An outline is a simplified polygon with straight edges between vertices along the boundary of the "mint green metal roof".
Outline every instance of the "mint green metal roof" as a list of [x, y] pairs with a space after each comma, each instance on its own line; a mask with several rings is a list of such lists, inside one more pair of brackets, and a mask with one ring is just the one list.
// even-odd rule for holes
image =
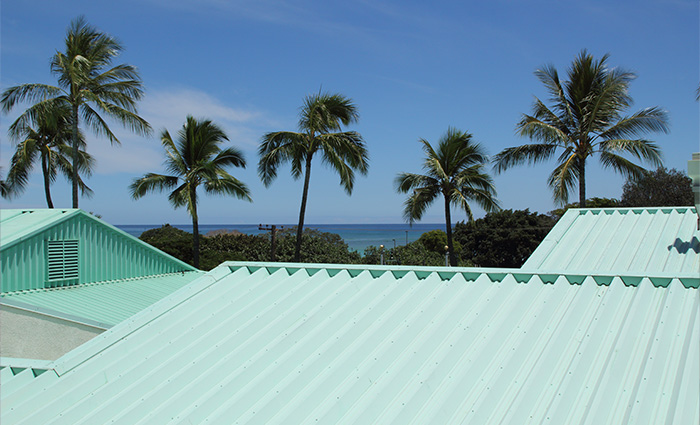
[[698, 423], [700, 419], [700, 298], [696, 279], [652, 275], [630, 276], [525, 272], [517, 269], [473, 269], [285, 264], [226, 263], [55, 361], [37, 378], [29, 368], [4, 380], [0, 399], [2, 424], [187, 423], [457, 424], [551, 423], [555, 424]]
[[0, 305], [7, 305], [107, 329], [113, 326], [177, 290], [201, 276], [203, 271], [177, 273], [69, 286], [65, 287], [40, 289], [7, 293], [0, 293]]
[[79, 210], [73, 209], [46, 209], [32, 210], [10, 209], [4, 209], [0, 211], [0, 245], [4, 248], [25, 238], [40, 231], [47, 226], [70, 217], [78, 213]]
[[[0, 292], [12, 292], [16, 291], [158, 275], [167, 273], [197, 270], [191, 266], [157, 249], [88, 213], [77, 209], [40, 209], [36, 210], [0, 210], [0, 270], [2, 277]], [[60, 244], [68, 240], [73, 248], [71, 260], [64, 262], [72, 266], [70, 277], [56, 279], [49, 271], [49, 264], [61, 264], [55, 259], [60, 257], [51, 257], [50, 243]]]
[[561, 219], [524, 264], [523, 269], [538, 270], [593, 271], [621, 275], [671, 273], [677, 275], [700, 276], [700, 232], [697, 227], [698, 217], [693, 207], [662, 208], [616, 208], [594, 209], [570, 209]]

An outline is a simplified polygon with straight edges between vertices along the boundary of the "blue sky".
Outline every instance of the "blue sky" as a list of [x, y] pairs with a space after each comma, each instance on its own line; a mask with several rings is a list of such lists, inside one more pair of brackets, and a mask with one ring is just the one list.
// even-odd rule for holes
[[[268, 189], [257, 178], [257, 148], [261, 135], [269, 131], [296, 129], [298, 109], [306, 95], [322, 90], [341, 93], [355, 100], [361, 115], [359, 123], [350, 127], [364, 136], [372, 158], [368, 177], [358, 176], [352, 196], [346, 196], [333, 173], [314, 161], [306, 223], [401, 223], [403, 196], [395, 193], [393, 181], [398, 172], [420, 172], [422, 154], [418, 138], [435, 141], [451, 126], [471, 133], [491, 154], [528, 141], [515, 135], [514, 128], [522, 113], [529, 112], [535, 95], [546, 100], [546, 93], [532, 73], [540, 66], [553, 63], [562, 73], [584, 47], [597, 57], [610, 53], [610, 65], [634, 71], [638, 77], [631, 85], [632, 111], [658, 105], [669, 111], [671, 134], [650, 136], [662, 146], [666, 167], [684, 170], [692, 152], [699, 151], [699, 109], [694, 94], [699, 82], [699, 4], [697, 0], [577, 1], [389, 1], [233, 1], [217, 0], [68, 1], [3, 0], [1, 7], [1, 88], [32, 82], [56, 83], [49, 70], [50, 56], [61, 47], [68, 23], [82, 13], [96, 27], [119, 38], [126, 49], [116, 62], [138, 66], [147, 92], [138, 110], [155, 128], [151, 138], [134, 135], [112, 124], [123, 145], [111, 146], [107, 140], [90, 135], [88, 149], [98, 160], [96, 172], [87, 182], [96, 195], [81, 200], [80, 207], [99, 214], [113, 224], [189, 223], [185, 209], [173, 210], [164, 194], [152, 194], [134, 202], [126, 189], [133, 179], [147, 172], [162, 172], [162, 150], [157, 135], [165, 128], [175, 134], [188, 114], [212, 120], [224, 128], [233, 144], [245, 152], [249, 167], [230, 171], [250, 186], [254, 202], [250, 204], [231, 198], [202, 196], [200, 206], [200, 223], [296, 223], [303, 182], [291, 179], [286, 166]], [[502, 207], [545, 212], [555, 208], [545, 181], [554, 163], [518, 167], [494, 177]], [[587, 174], [587, 196], [620, 197], [623, 178], [592, 163]], [[10, 202], [2, 200], [2, 208], [45, 207], [38, 166], [26, 193]], [[22, 105], [0, 119], [0, 165], [6, 174], [14, 147], [6, 135], [8, 126], [23, 109]], [[57, 207], [70, 207], [70, 187], [61, 178], [52, 188]], [[445, 221], [439, 201], [427, 213], [422, 222]]]

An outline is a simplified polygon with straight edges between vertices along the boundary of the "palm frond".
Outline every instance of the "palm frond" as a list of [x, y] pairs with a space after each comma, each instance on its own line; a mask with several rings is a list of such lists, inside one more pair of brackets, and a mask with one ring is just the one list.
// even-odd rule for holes
[[93, 133], [97, 135], [106, 137], [113, 144], [120, 145], [121, 143], [109, 127], [106, 121], [87, 103], [81, 103], [79, 110], [80, 116], [87, 126], [91, 128]]
[[620, 156], [608, 151], [602, 151], [600, 154], [600, 158], [602, 165], [606, 168], [611, 168], [629, 180], [635, 181], [643, 177], [647, 170], [640, 166]]
[[368, 172], [369, 164], [369, 153], [366, 147], [366, 143], [360, 134], [354, 131], [346, 131], [348, 132], [326, 133], [317, 135], [314, 140], [317, 149], [325, 152], [332, 151], [350, 167], [357, 170], [363, 175]]
[[436, 179], [426, 175], [407, 173], [400, 173], [395, 180], [395, 184], [396, 190], [400, 193], [406, 193], [419, 188], [429, 188], [436, 191], [440, 191], [440, 182]]
[[568, 127], [557, 119], [554, 123], [542, 120], [534, 116], [525, 114], [517, 125], [516, 130], [519, 136], [542, 142], [540, 144], [546, 144], [564, 146], [571, 143], [570, 141], [572, 136]]
[[305, 159], [307, 154], [308, 141], [305, 134], [285, 131], [266, 133], [259, 147], [258, 152], [260, 159], [258, 165], [258, 174], [265, 186], [269, 186], [276, 177], [278, 167], [283, 163], [288, 161], [292, 163], [292, 176], [296, 178], [300, 177], [302, 173], [302, 163]]
[[39, 154], [37, 147], [36, 139], [28, 138], [18, 144], [11, 160], [11, 165], [6, 180], [6, 184], [10, 192], [17, 194], [21, 193], [25, 188], [28, 183], [30, 174], [33, 168], [36, 159]]
[[662, 152], [656, 143], [648, 140], [638, 139], [634, 140], [624, 139], [612, 139], [599, 142], [599, 150], [600, 154], [618, 152], [630, 154], [639, 159], [647, 162], [656, 167], [662, 166]]
[[600, 139], [622, 139], [636, 136], [636, 135], [654, 132], [662, 132], [667, 134], [669, 132], [668, 115], [666, 111], [658, 107], [646, 108], [627, 117], [622, 118], [604, 131], [599, 134]]
[[542, 143], [540, 144], [529, 144], [507, 148], [494, 156], [492, 160], [496, 173], [499, 173], [513, 166], [522, 164], [526, 162], [534, 164], [548, 160], [554, 155], [558, 146], [554, 144]]
[[188, 171], [188, 167], [180, 151], [167, 130], [163, 130], [161, 134], [161, 144], [164, 148], [166, 157], [164, 163], [167, 172], [176, 176], [182, 176], [186, 175]]
[[338, 152], [332, 149], [323, 149], [322, 154], [323, 162], [331, 167], [340, 176], [340, 184], [349, 196], [352, 192], [355, 178], [353, 169]]
[[[142, 135], [149, 135], [152, 130], [149, 123], [132, 110], [110, 102], [107, 100], [118, 100], [111, 96], [100, 96], [100, 93], [85, 90], [83, 93], [83, 97], [86, 102], [81, 104], [84, 119], [88, 120], [86, 108], [90, 110], [90, 115], [95, 114], [94, 120], [88, 121], [88, 125], [92, 126], [95, 133], [99, 135], [103, 134], [108, 136], [111, 142], [120, 143], [116, 139], [107, 125], [101, 117], [91, 108], [89, 108], [88, 103], [92, 103], [109, 116], [117, 121], [130, 131]], [[125, 103], [124, 96], [120, 96], [119, 103]], [[100, 123], [96, 127], [94, 123]]]
[[31, 102], [33, 103], [41, 101], [64, 94], [64, 93], [59, 87], [43, 84], [33, 83], [35, 84], [24, 84], [6, 89], [3, 93], [0, 102], [3, 112], [9, 112], [17, 103], [26, 102]]
[[573, 154], [553, 170], [548, 179], [548, 184], [553, 192], [553, 198], [558, 204], [565, 205], [568, 201], [570, 192], [575, 188], [575, 184], [578, 180], [579, 176], [578, 163], [578, 158], [576, 154]]
[[129, 187], [131, 196], [135, 199], [139, 198], [150, 192], [160, 192], [171, 189], [177, 185], [179, 181], [178, 176], [171, 176], [153, 173], [147, 173], [142, 177], [134, 180]]
[[359, 114], [357, 109], [352, 100], [340, 94], [319, 93], [314, 95], [310, 95], [306, 97], [300, 111], [299, 129], [310, 134], [327, 133], [333, 132], [339, 130], [342, 125], [348, 125], [355, 122], [359, 119]]
[[229, 195], [252, 202], [249, 188], [244, 183], [225, 172], [221, 171], [218, 174], [218, 178], [207, 180], [204, 184], [205, 191], [210, 194]]
[[231, 166], [245, 168], [246, 166], [246, 162], [243, 153], [239, 150], [233, 147], [229, 147], [220, 151], [212, 160], [212, 164], [218, 167], [222, 167]]
[[[559, 117], [556, 121], [572, 122], [574, 113], [569, 102], [565, 91], [560, 80], [557, 69], [550, 65], [546, 65], [534, 72], [534, 74], [543, 84], [549, 93], [550, 101], [557, 113], [551, 112], [549, 114]], [[535, 107], [536, 112], [544, 104], [536, 98]], [[539, 113], [535, 115], [540, 118]], [[546, 106], [545, 109], [549, 110]], [[543, 109], [541, 112], [545, 112]]]
[[168, 197], [169, 202], [176, 208], [186, 206], [189, 214], [193, 217], [195, 217], [196, 205], [196, 198], [193, 200], [191, 196], [190, 185], [188, 182], [184, 182], [170, 193]]
[[420, 220], [427, 209], [440, 194], [440, 191], [435, 189], [434, 187], [424, 187], [415, 189], [412, 194], [408, 197], [404, 203], [404, 210], [403, 214], [404, 220], [412, 224], [416, 221]]

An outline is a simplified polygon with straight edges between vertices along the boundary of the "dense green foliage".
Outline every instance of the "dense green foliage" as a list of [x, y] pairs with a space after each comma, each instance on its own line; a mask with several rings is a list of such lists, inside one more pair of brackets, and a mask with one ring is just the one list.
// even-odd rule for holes
[[[433, 230], [431, 231], [425, 232], [419, 237], [418, 241], [429, 251], [442, 254], [444, 255], [446, 246], [448, 246], [446, 233], [441, 230]], [[457, 240], [453, 241], [455, 254], [459, 255], [462, 249], [461, 245]]]
[[192, 234], [166, 224], [159, 228], [151, 229], [143, 232], [139, 238], [143, 241], [189, 264], [192, 264]]
[[489, 213], [483, 218], [467, 223], [461, 222], [457, 223], [454, 230], [455, 238], [462, 246], [461, 258], [466, 262], [472, 262], [475, 266], [488, 267], [520, 267], [527, 259], [554, 225], [556, 220], [546, 215], [526, 210], [504, 210], [497, 212]]
[[663, 167], [661, 167], [652, 172], [646, 172], [642, 178], [635, 180], [629, 180], [624, 184], [621, 202], [622, 206], [633, 207], [683, 206], [689, 206], [694, 205], [694, 195], [692, 191], [692, 179], [683, 172], [673, 169], [667, 170]]
[[[444, 248], [447, 244], [447, 236], [445, 232], [441, 230], [433, 230], [422, 234], [418, 240], [408, 244], [394, 248], [385, 247], [383, 250], [384, 256], [384, 264], [389, 265], [443, 266], [445, 266], [445, 250]], [[363, 264], [380, 264], [382, 248], [374, 246], [370, 246], [365, 249], [365, 254], [362, 260]], [[470, 266], [473, 264], [469, 261], [458, 257], [457, 266]], [[454, 241], [455, 247], [457, 254], [461, 251], [461, 243]]]
[[[302, 233], [301, 252], [300, 262], [307, 263], [355, 264], [360, 262], [361, 258], [360, 254], [349, 249], [348, 246], [338, 234], [318, 231], [320, 230], [306, 228]], [[296, 235], [297, 227], [291, 227], [278, 232], [277, 253], [277, 260], [285, 262], [295, 262]]]
[[340, 183], [348, 194], [352, 193], [354, 182], [354, 173], [356, 169], [362, 174], [366, 174], [369, 166], [369, 155], [362, 136], [354, 131], [340, 131], [342, 127], [358, 121], [359, 114], [351, 99], [339, 94], [321, 93], [305, 97], [299, 118], [299, 132], [281, 131], [268, 133], [264, 135], [258, 151], [260, 156], [258, 173], [265, 186], [269, 186], [276, 177], [278, 167], [285, 162], [291, 163], [291, 174], [296, 180], [304, 175], [304, 180], [294, 255], [294, 262], [304, 261], [301, 254], [303, 240], [302, 236], [308, 193], [312, 160], [316, 154], [322, 158], [323, 162], [337, 172], [340, 178]]
[[[270, 258], [270, 244], [269, 235], [222, 234], [210, 237], [201, 236], [200, 268], [204, 270], [212, 269], [225, 261], [255, 261], [268, 262]], [[302, 262], [309, 263], [351, 264], [361, 263], [361, 256], [356, 252], [350, 250], [345, 242], [336, 234], [324, 232], [313, 229], [305, 229], [302, 235]], [[192, 252], [193, 240], [192, 234], [173, 227], [168, 224], [160, 228], [148, 230], [141, 235], [140, 239], [189, 264], [194, 264]], [[296, 227], [291, 227], [277, 233], [277, 261], [284, 262], [293, 262], [296, 235]]]
[[[384, 255], [384, 265], [405, 265], [428, 266], [445, 266], [445, 260], [444, 249], [442, 253], [428, 250], [420, 241], [415, 241], [406, 245], [383, 249]], [[370, 246], [365, 249], [365, 254], [362, 260], [362, 264], [380, 264], [382, 249], [375, 246]]]
[[637, 136], [652, 132], [668, 132], [667, 112], [658, 107], [645, 108], [630, 115], [623, 115], [632, 103], [628, 85], [636, 76], [632, 73], [616, 68], [610, 68], [607, 64], [608, 54], [596, 61], [585, 49], [574, 60], [567, 73], [568, 80], [560, 81], [558, 71], [550, 65], [536, 71], [535, 75], [544, 85], [550, 97], [551, 107], [536, 98], [531, 115], [525, 113], [516, 127], [520, 135], [532, 139], [535, 143], [507, 148], [494, 157], [496, 171], [501, 172], [513, 166], [525, 163], [534, 165], [553, 158], [558, 154], [556, 166], [549, 177], [548, 184], [553, 191], [554, 199], [561, 204], [567, 203], [571, 191], [578, 183], [579, 207], [586, 207], [586, 189], [585, 182], [586, 162], [594, 156], [598, 157], [603, 167], [612, 169], [628, 178], [639, 178], [645, 170], [622, 155], [627, 155], [657, 166], [661, 165], [661, 152], [656, 143]]
[[473, 141], [471, 134], [450, 127], [440, 139], [435, 150], [427, 140], [420, 139], [425, 155], [423, 166], [424, 174], [400, 173], [394, 181], [398, 192], [410, 194], [404, 204], [404, 219], [411, 223], [421, 218], [428, 207], [437, 199], [443, 198], [446, 227], [446, 242], [443, 246], [448, 245], [450, 265], [458, 266], [458, 259], [453, 244], [451, 215], [450, 206], [454, 205], [464, 211], [469, 219], [473, 219], [469, 202], [474, 202], [486, 211], [494, 211], [500, 208], [496, 199], [496, 192], [492, 178], [485, 169], [488, 158], [481, 145]]

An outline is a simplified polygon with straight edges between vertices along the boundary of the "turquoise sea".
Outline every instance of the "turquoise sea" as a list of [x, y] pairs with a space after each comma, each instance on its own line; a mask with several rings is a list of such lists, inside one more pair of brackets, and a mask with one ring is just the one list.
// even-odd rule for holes
[[[351, 249], [363, 253], [366, 247], [372, 245], [376, 246], [383, 245], [387, 247], [400, 246], [417, 240], [422, 233], [437, 229], [444, 230], [445, 225], [438, 223], [429, 224], [425, 223], [417, 223], [412, 226], [405, 224], [313, 224], [305, 225], [306, 228], [311, 228], [326, 232], [339, 234]], [[254, 235], [267, 232], [258, 230], [259, 225], [243, 224], [200, 224], [200, 233], [204, 235], [210, 231], [222, 229], [229, 230], [236, 230], [242, 233]], [[116, 227], [132, 235], [137, 237], [147, 230], [160, 227], [160, 225], [117, 225]], [[192, 231], [192, 225], [174, 225], [172, 226], [188, 232]], [[293, 225], [281, 226], [284, 227], [293, 227]]]

